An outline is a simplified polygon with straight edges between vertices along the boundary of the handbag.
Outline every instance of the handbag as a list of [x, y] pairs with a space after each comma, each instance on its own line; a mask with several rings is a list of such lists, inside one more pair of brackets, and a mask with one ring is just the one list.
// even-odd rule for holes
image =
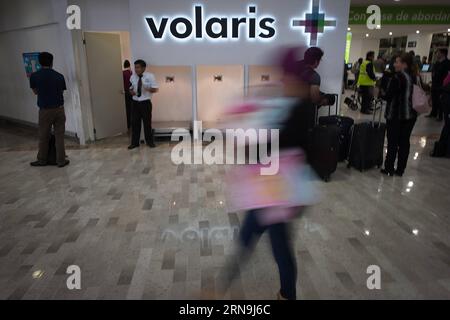
[[228, 203], [231, 210], [237, 211], [257, 209], [276, 208], [286, 208], [310, 206], [318, 202], [320, 197], [319, 191], [316, 184], [312, 181], [318, 180], [310, 166], [304, 161], [305, 157], [302, 150], [295, 149], [281, 151], [279, 157], [279, 169], [277, 173], [273, 175], [261, 175], [261, 169], [266, 165], [259, 164], [241, 165], [233, 166], [227, 173], [227, 189]]
[[431, 112], [431, 108], [429, 104], [429, 100], [426, 94], [421, 85], [421, 81], [419, 77], [417, 79], [417, 84], [413, 84], [413, 91], [412, 102], [413, 108], [418, 114], [422, 114]]

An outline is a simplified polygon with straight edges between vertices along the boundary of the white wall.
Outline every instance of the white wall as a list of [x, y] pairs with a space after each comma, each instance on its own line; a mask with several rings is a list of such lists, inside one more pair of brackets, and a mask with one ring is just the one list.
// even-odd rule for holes
[[[201, 1], [205, 9], [205, 16], [213, 14], [240, 16], [247, 16], [248, 4], [256, 4], [258, 8], [257, 16], [274, 16], [276, 20], [277, 38], [270, 42], [248, 41], [244, 39], [232, 43], [228, 41], [218, 42], [199, 41], [153, 43], [143, 16], [151, 14], [155, 16], [180, 14], [191, 16], [194, 2], [182, 0], [161, 1], [155, 0], [17, 0], [13, 2], [0, 1], [0, 44], [2, 48], [0, 55], [6, 61], [11, 61], [11, 66], [2, 70], [0, 82], [0, 98], [2, 102], [0, 114], [36, 123], [36, 100], [27, 87], [28, 81], [21, 61], [23, 52], [40, 51], [46, 50], [55, 52], [55, 68], [65, 75], [69, 90], [66, 94], [67, 129], [77, 133], [81, 141], [88, 140], [90, 133], [88, 115], [89, 111], [88, 102], [79, 92], [86, 92], [86, 85], [79, 61], [83, 54], [79, 44], [81, 37], [66, 29], [65, 24], [67, 3], [81, 5], [83, 31], [130, 31], [132, 52], [123, 52], [134, 59], [143, 57], [149, 64], [160, 65], [194, 65], [198, 64], [221, 65], [233, 64], [266, 65], [268, 56], [274, 49], [284, 45], [308, 45], [308, 37], [300, 29], [292, 30], [290, 26], [292, 18], [304, 18], [305, 13], [311, 11], [312, 0], [284, 0], [276, 3], [271, 0], [256, 0], [249, 2], [238, 0], [215, 0]], [[325, 55], [319, 70], [322, 76], [322, 90], [326, 92], [340, 92], [343, 72], [341, 66], [344, 59], [348, 18], [349, 0], [320, 0], [320, 10], [325, 12], [328, 19], [337, 19], [337, 28], [327, 28], [326, 32], [319, 37], [319, 46], [324, 49]]]
[[17, 0], [13, 1], [0, 1], [0, 32], [12, 30], [28, 28], [55, 22], [51, 0], [44, 0], [40, 1], [32, 0]]
[[[189, 123], [192, 119], [192, 83], [191, 78], [192, 72], [191, 67], [181, 66], [174, 67], [160, 66], [149, 66], [148, 70], [154, 74], [158, 84], [159, 92], [153, 96], [152, 100], [153, 104], [152, 121], [157, 122], [187, 121]], [[174, 77], [174, 82], [166, 83], [166, 76]]]
[[[78, 1], [71, 1], [75, 3], [79, 1], [83, 15], [82, 28], [87, 31], [130, 31], [129, 10], [129, 0], [80, 0]], [[163, 3], [160, 0], [159, 3]]]
[[[269, 55], [274, 49], [284, 45], [309, 45], [309, 39], [300, 28], [293, 30], [291, 26], [291, 19], [296, 18], [304, 19], [304, 14], [311, 11], [312, 0], [285, 0], [277, 2], [270, 0], [243, 1], [239, 0], [212, 0], [195, 2], [182, 0], [161, 1], [153, 0], [130, 0], [131, 35], [132, 51], [135, 58], [142, 58], [154, 65], [228, 65], [245, 64], [249, 65], [266, 64]], [[269, 42], [249, 41], [243, 37], [238, 40], [209, 41], [205, 39], [201, 40], [176, 41], [168, 37], [162, 42], [156, 42], [150, 36], [149, 29], [145, 20], [145, 16], [153, 16], [159, 24], [160, 16], [193, 16], [193, 5], [197, 3], [203, 3], [205, 20], [210, 15], [247, 17], [248, 4], [257, 4], [257, 17], [272, 16], [276, 18], [277, 38]], [[349, 0], [320, 0], [320, 11], [326, 12], [326, 19], [337, 19], [337, 28], [327, 28], [325, 33], [319, 37], [319, 46], [324, 49], [325, 55], [319, 70], [323, 80], [322, 89], [326, 92], [340, 92], [341, 88], [343, 68], [337, 67], [343, 64], [345, 51], [349, 6]], [[245, 26], [240, 31], [246, 31]]]
[[365, 59], [367, 52], [371, 51], [375, 51], [375, 56], [376, 58], [379, 52], [379, 39], [362, 38], [361, 36], [353, 36], [352, 39], [350, 53], [350, 63], [354, 63], [360, 58], [361, 58]]
[[36, 98], [29, 88], [29, 81], [26, 76], [21, 53], [47, 51], [55, 55], [54, 68], [65, 76], [68, 90], [65, 94], [65, 104], [67, 121], [66, 126], [67, 131], [79, 134], [81, 130], [78, 121], [80, 119], [78, 94], [73, 67], [73, 52], [71, 44], [70, 32], [65, 28], [65, 10], [67, 6], [65, 0], [16, 0], [12, 2], [0, 2], [0, 9], [0, 56], [8, 65], [0, 70], [0, 99], [1, 103], [0, 112], [1, 116], [33, 123], [38, 123], [38, 111]]
[[406, 48], [406, 51], [414, 50], [416, 55], [420, 55], [421, 57], [425, 56], [428, 57], [431, 46], [432, 39], [433, 35], [433, 33], [422, 33], [418, 34], [415, 33], [408, 35], [407, 42], [408, 43], [411, 41], [416, 41], [418, 45], [414, 48]]

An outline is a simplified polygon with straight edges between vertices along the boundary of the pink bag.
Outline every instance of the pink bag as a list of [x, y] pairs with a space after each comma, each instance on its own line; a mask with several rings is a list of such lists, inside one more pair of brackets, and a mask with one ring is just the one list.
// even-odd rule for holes
[[319, 195], [317, 188], [312, 182], [315, 178], [314, 174], [308, 165], [304, 162], [305, 156], [302, 150], [298, 149], [282, 150], [279, 156], [279, 165], [278, 172], [274, 175], [261, 175], [261, 168], [267, 166], [260, 164], [236, 165], [228, 170], [226, 179], [227, 183], [227, 188], [228, 202], [231, 209], [236, 211], [274, 207], [290, 207], [307, 206], [312, 205], [318, 201]]
[[419, 78], [417, 81], [418, 85], [414, 84], [413, 89], [413, 95], [412, 100], [413, 108], [418, 114], [422, 114], [431, 112], [431, 107], [430, 107], [428, 98], [425, 92], [422, 88], [420, 84], [421, 82]]
[[444, 87], [450, 84], [450, 72], [449, 72], [443, 83], [443, 85]]

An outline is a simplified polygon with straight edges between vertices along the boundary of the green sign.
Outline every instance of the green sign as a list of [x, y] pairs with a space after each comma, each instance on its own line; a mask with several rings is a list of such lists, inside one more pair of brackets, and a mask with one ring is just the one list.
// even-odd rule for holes
[[[392, 25], [444, 25], [448, 24], [450, 28], [450, 6], [380, 6], [381, 10], [381, 24]], [[361, 25], [366, 24], [367, 20], [371, 15], [367, 13], [366, 14], [367, 6], [363, 7], [359, 6], [350, 7], [349, 25]]]
[[347, 33], [346, 42], [345, 58], [345, 62], [348, 63], [349, 63], [350, 55], [351, 46], [352, 38], [352, 33], [350, 32]]

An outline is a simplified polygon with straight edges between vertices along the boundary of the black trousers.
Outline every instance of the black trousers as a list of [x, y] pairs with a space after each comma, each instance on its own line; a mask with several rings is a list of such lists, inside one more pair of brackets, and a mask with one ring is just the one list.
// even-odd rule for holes
[[361, 105], [362, 103], [361, 110], [362, 111], [369, 111], [370, 107], [371, 109], [371, 105], [373, 98], [373, 87], [371, 86], [360, 86], [360, 90], [362, 99]]
[[409, 120], [387, 120], [387, 132], [388, 148], [386, 157], [385, 162], [385, 169], [390, 172], [394, 172], [395, 161], [397, 158], [397, 171], [403, 174], [406, 168], [410, 151], [410, 138], [415, 124], [417, 119], [413, 119]]
[[432, 107], [431, 116], [435, 117], [439, 117], [438, 118], [443, 116], [443, 109], [441, 106], [441, 98], [440, 100], [441, 93], [437, 90], [432, 90], [431, 94], [432, 100]]
[[127, 128], [130, 129], [131, 127], [131, 113], [133, 101], [132, 97], [129, 93], [125, 93], [125, 102], [126, 110], [127, 124]]
[[450, 154], [450, 98], [446, 99], [442, 99], [441, 101], [444, 113], [444, 119], [445, 123], [440, 136], [439, 143], [441, 147], [443, 152], [443, 156], [449, 156]]
[[145, 136], [145, 140], [147, 144], [153, 142], [153, 136], [151, 124], [152, 116], [152, 104], [150, 100], [142, 101], [133, 101], [132, 110], [132, 145], [136, 146], [140, 144], [141, 124], [143, 122]]

